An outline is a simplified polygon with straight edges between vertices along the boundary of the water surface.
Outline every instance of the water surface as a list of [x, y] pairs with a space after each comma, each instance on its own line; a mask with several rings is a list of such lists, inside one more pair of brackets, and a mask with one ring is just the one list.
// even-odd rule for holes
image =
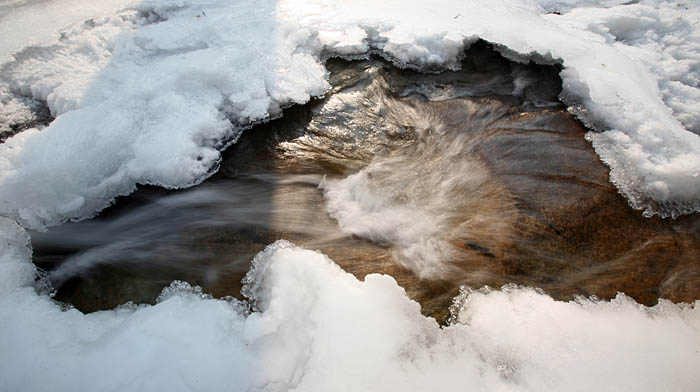
[[48, 271], [58, 299], [87, 312], [110, 308], [127, 301], [151, 303], [171, 280], [186, 280], [217, 296], [240, 296], [241, 281], [253, 256], [267, 244], [282, 238], [324, 253], [359, 278], [375, 272], [392, 274], [412, 298], [422, 303], [424, 312], [445, 319], [448, 306], [460, 285], [497, 287], [509, 283], [538, 287], [559, 300], [582, 294], [610, 298], [621, 290], [643, 304], [653, 304], [661, 297], [685, 302], [700, 297], [700, 222], [696, 215], [674, 220], [648, 219], [631, 209], [609, 181], [608, 172], [584, 137], [586, 130], [558, 100], [561, 83], [558, 67], [515, 64], [499, 56], [482, 42], [467, 51], [461, 71], [427, 75], [396, 68], [379, 58], [357, 61], [328, 60], [332, 90], [325, 97], [285, 110], [283, 118], [250, 129], [226, 153], [218, 174], [193, 189], [170, 191], [146, 186], [89, 221], [65, 224], [43, 233], [31, 233], [36, 264]]

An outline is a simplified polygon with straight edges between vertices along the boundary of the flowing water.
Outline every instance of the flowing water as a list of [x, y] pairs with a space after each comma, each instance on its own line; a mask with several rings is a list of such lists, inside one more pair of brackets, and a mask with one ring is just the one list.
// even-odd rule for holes
[[445, 320], [449, 303], [463, 285], [476, 288], [511, 283], [538, 287], [559, 300], [582, 294], [610, 298], [621, 290], [643, 304], [653, 304], [661, 297], [684, 302], [697, 298], [700, 285], [700, 219], [695, 215], [674, 220], [650, 219], [631, 209], [609, 181], [608, 172], [584, 137], [586, 130], [558, 100], [561, 87], [558, 67], [515, 64], [499, 56], [487, 45], [479, 42], [467, 52], [460, 71], [426, 74], [398, 69], [378, 57], [360, 61], [328, 60], [332, 89], [325, 97], [286, 110], [282, 118], [249, 129], [226, 153], [218, 173], [195, 188], [173, 191], [144, 186], [92, 220], [68, 224], [32, 234], [35, 263], [46, 271], [58, 299], [87, 312], [111, 308], [124, 302], [153, 303], [162, 289], [174, 280], [185, 280], [218, 297], [240, 295], [241, 281], [254, 255], [270, 243], [282, 238], [326, 254], [344, 269], [361, 278], [375, 272], [392, 274], [412, 298], [422, 303], [423, 312]]

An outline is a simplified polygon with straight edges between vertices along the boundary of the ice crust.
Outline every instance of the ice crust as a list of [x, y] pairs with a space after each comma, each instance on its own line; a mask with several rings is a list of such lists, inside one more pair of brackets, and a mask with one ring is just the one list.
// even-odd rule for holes
[[0, 294], [0, 346], [0, 389], [9, 391], [70, 390], [135, 391], [154, 390], [187, 391], [346, 391], [416, 391], [452, 389], [502, 391], [620, 391], [697, 390], [699, 386], [700, 306], [677, 305], [664, 301], [652, 308], [643, 307], [621, 294], [611, 302], [558, 302], [532, 289], [511, 287], [500, 290], [464, 291], [453, 305], [453, 324], [442, 328], [432, 319], [422, 316], [419, 305], [409, 299], [391, 276], [369, 275], [361, 282], [322, 255], [279, 240], [255, 257], [244, 290], [254, 311], [245, 303], [230, 299], [214, 299], [181, 281], [165, 289], [156, 306], [125, 305], [113, 310], [84, 315], [74, 309], [62, 310], [46, 296], [37, 295], [32, 287], [33, 275], [26, 234], [16, 223], [1, 218], [0, 267], [4, 274]]
[[[86, 12], [71, 2], [51, 2], [47, 12], [35, 12], [39, 4], [4, 6], [2, 20], [12, 42], [2, 47], [3, 57], [15, 56], [0, 67], [0, 100], [5, 123], [28, 116], [32, 100], [46, 101], [56, 120], [44, 130], [27, 130], [0, 147], [0, 214], [17, 220], [24, 226], [38, 229], [67, 220], [91, 216], [111, 203], [114, 197], [132, 192], [137, 184], [153, 184], [173, 188], [195, 185], [216, 170], [220, 149], [233, 141], [244, 126], [278, 116], [282, 106], [305, 102], [329, 88], [323, 60], [332, 55], [355, 58], [378, 52], [401, 66], [433, 71], [457, 68], [465, 47], [479, 38], [492, 42], [504, 55], [517, 61], [559, 62], [564, 66], [562, 99], [571, 105], [571, 110], [597, 131], [587, 134], [599, 155], [611, 168], [611, 179], [632, 205], [650, 215], [674, 216], [700, 210], [700, 16], [700, 5], [694, 2], [644, 1], [623, 5], [615, 1], [564, 1], [424, 2], [386, 1], [382, 2], [293, 0], [228, 2], [213, 0], [170, 1], [161, 0], [109, 2], [83, 24]], [[66, 5], [48, 27], [69, 23], [50, 45], [44, 32], [39, 47], [25, 40], [21, 20], [28, 28], [50, 17], [59, 6]]]

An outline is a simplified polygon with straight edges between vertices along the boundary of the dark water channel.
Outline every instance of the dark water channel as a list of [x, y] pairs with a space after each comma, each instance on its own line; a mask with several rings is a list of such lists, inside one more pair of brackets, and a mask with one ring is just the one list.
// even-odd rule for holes
[[218, 174], [193, 189], [173, 191], [144, 186], [92, 220], [55, 227], [44, 233], [32, 233], [35, 264], [48, 271], [58, 299], [87, 312], [111, 308], [124, 302], [151, 303], [172, 280], [185, 280], [216, 296], [239, 296], [241, 281], [254, 255], [271, 242], [283, 238], [329, 255], [336, 263], [359, 278], [374, 272], [391, 274], [424, 307], [424, 312], [444, 320], [449, 303], [460, 285], [501, 287], [506, 282], [539, 287], [557, 299], [568, 299], [577, 294], [610, 298], [621, 290], [643, 304], [654, 304], [659, 297], [685, 302], [700, 297], [700, 221], [696, 215], [675, 220], [648, 219], [633, 211], [608, 180], [608, 172], [584, 138], [586, 130], [557, 99], [561, 86], [557, 67], [513, 64], [482, 42], [467, 51], [462, 71], [428, 75], [399, 69], [380, 59], [350, 62], [332, 59], [327, 63], [333, 88], [324, 98], [286, 110], [282, 118], [248, 130], [225, 154]]

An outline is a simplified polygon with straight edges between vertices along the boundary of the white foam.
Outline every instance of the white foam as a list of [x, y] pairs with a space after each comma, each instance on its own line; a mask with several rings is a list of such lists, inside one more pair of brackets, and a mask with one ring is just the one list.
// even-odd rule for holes
[[[700, 307], [678, 306], [665, 301], [653, 308], [642, 307], [623, 295], [610, 302], [558, 302], [531, 289], [511, 288], [501, 291], [464, 292], [455, 306], [455, 322], [441, 329], [433, 319], [422, 316], [418, 304], [408, 299], [390, 276], [370, 275], [360, 282], [319, 253], [301, 249], [282, 241], [271, 245], [255, 259], [244, 290], [257, 311], [249, 314], [245, 305], [237, 301], [212, 299], [184, 283], [176, 282], [163, 292], [157, 306], [130, 306], [84, 315], [74, 309], [63, 311], [47, 297], [34, 294], [29, 271], [11, 287], [4, 287], [0, 299], [0, 345], [0, 388], [13, 391], [46, 390], [225, 390], [298, 391], [471, 389], [515, 391], [544, 390], [616, 391], [696, 390], [699, 386]], [[3, 219], [3, 232], [21, 250], [27, 239]], [[9, 264], [31, 266], [27, 253], [19, 250], [20, 261], [2, 260], [3, 269]]]
[[[491, 180], [486, 166], [474, 157], [472, 147], [478, 144], [479, 136], [464, 130], [455, 130], [429, 111], [416, 106], [393, 114], [382, 106], [388, 103], [377, 103], [376, 110], [386, 113], [385, 118], [389, 123], [405, 125], [414, 141], [387, 154], [376, 154], [369, 165], [358, 172], [342, 179], [326, 179], [319, 185], [323, 190], [329, 215], [336, 219], [342, 232], [363, 237], [392, 249], [394, 259], [424, 279], [437, 279], [446, 277], [453, 269], [452, 262], [460, 256], [454, 244], [494, 234], [503, 239], [510, 237], [515, 210], [512, 202], [501, 185]], [[461, 112], [477, 128], [481, 118], [490, 119], [488, 114], [474, 112], [476, 105], [462, 103]]]
[[328, 180], [322, 184], [327, 202], [327, 209], [331, 216], [335, 218], [343, 231], [347, 233], [367, 238], [377, 243], [389, 245], [395, 248], [395, 259], [412, 270], [422, 278], [441, 278], [446, 272], [445, 260], [449, 258], [450, 245], [441, 236], [446, 235], [441, 231], [442, 219], [430, 206], [417, 204], [415, 200], [397, 201], [399, 190], [373, 184], [369, 178], [370, 172], [365, 169], [342, 180]]

